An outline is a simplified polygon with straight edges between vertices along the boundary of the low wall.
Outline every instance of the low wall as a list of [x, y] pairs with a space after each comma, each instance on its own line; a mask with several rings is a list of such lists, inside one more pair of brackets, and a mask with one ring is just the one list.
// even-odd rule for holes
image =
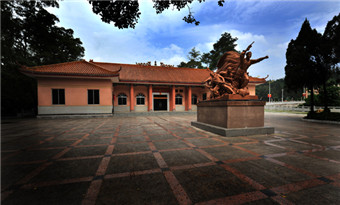
[[65, 114], [108, 114], [112, 113], [112, 106], [38, 106], [38, 115]]

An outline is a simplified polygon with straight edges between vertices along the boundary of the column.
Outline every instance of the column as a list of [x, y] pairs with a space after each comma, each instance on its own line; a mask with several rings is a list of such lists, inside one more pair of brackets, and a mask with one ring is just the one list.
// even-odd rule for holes
[[152, 109], [152, 85], [149, 85], [148, 90], [148, 111], [151, 111]]
[[170, 95], [170, 111], [173, 111], [177, 110], [175, 108], [175, 86], [171, 86]]
[[134, 90], [133, 84], [131, 84], [130, 87], [130, 111], [134, 111], [134, 105], [135, 101]]
[[184, 95], [185, 101], [184, 100], [185, 106], [185, 111], [188, 111], [188, 89], [186, 86], [185, 88], [184, 92], [185, 91]]
[[192, 91], [190, 85], [188, 88], [188, 110], [191, 110], [192, 108]]

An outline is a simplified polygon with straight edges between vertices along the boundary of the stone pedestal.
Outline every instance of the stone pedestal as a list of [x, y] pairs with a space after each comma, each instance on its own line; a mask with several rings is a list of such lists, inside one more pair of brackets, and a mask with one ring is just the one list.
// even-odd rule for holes
[[[246, 100], [233, 100], [230, 98], [224, 99], [212, 100], [204, 101], [197, 104], [197, 122], [192, 122], [192, 125], [205, 130], [226, 136], [230, 136], [230, 132], [232, 136], [250, 135], [259, 134], [269, 134], [274, 133], [274, 128], [264, 127], [264, 107], [265, 103], [264, 101], [248, 99]], [[222, 133], [227, 133], [227, 134], [220, 134]], [[230, 131], [228, 135], [228, 131]], [[213, 131], [218, 130], [220, 131]]]

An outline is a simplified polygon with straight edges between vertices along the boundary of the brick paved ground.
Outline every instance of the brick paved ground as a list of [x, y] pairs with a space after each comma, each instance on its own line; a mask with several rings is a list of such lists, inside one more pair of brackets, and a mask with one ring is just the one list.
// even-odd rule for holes
[[340, 128], [336, 125], [301, 122], [301, 116], [267, 113], [265, 125], [276, 127], [276, 133], [271, 135], [244, 136], [227, 138], [201, 131], [190, 126], [190, 121], [195, 120], [196, 115], [168, 116], [118, 117], [99, 119], [67, 119], [39, 120], [35, 119], [12, 122], [3, 121], [2, 127], [1, 168], [1, 175], [2, 204], [141, 204], [290, 204], [340, 204]]

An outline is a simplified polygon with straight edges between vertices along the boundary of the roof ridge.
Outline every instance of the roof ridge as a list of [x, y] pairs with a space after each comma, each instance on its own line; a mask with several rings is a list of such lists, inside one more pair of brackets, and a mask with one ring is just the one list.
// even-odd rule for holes
[[82, 60], [76, 61], [65, 62], [61, 63], [57, 63], [45, 65], [35, 66], [29, 67], [27, 67], [32, 69], [36, 68], [40, 68], [59, 65], [71, 64], [83, 62], [85, 61], [86, 62], [83, 58]]
[[162, 66], [142, 65], [133, 64], [119, 63], [102, 62], [95, 62], [93, 61], [94, 64], [98, 63], [116, 65], [127, 65], [136, 67], [140, 67], [157, 68], [174, 69], [182, 69], [199, 70], [207, 70], [207, 68], [197, 68], [181, 67], [172, 67]]
[[115, 74], [119, 73], [120, 69], [119, 70], [114, 72], [109, 70], [105, 68], [95, 64], [95, 62], [89, 62], [85, 60], [84, 61], [89, 64], [97, 67], [108, 72]]

